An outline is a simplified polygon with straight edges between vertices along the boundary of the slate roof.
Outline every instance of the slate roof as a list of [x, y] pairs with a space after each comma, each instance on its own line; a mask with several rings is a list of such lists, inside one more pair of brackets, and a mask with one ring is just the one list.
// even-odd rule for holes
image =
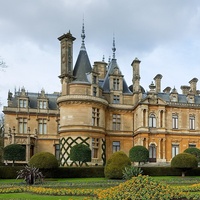
[[[37, 109], [38, 107], [38, 99], [42, 99], [40, 97], [40, 93], [26, 93], [26, 96], [24, 97], [23, 95], [23, 99], [24, 98], [28, 98], [29, 103], [28, 104], [29, 108], [33, 109]], [[45, 94], [46, 97], [45, 100], [47, 97], [48, 101], [48, 108], [51, 110], [56, 110], [58, 109], [57, 104], [57, 98], [59, 97], [59, 93], [55, 93], [51, 94]], [[10, 107], [18, 107], [18, 101], [21, 97], [17, 91], [14, 96], [10, 98], [10, 100], [12, 103]]]
[[93, 70], [92, 69], [89, 59], [88, 55], [86, 50], [82, 49], [81, 49], [78, 56], [73, 72], [73, 76], [75, 76], [75, 81], [85, 82], [89, 82], [87, 78], [87, 73], [89, 73]]
[[[109, 64], [108, 67], [108, 71], [105, 78], [103, 83], [102, 86], [104, 92], [110, 92], [109, 81], [109, 76], [113, 74], [114, 70], [117, 69], [121, 72], [118, 66], [117, 61], [114, 57]], [[127, 93], [129, 94], [132, 92], [129, 89], [127, 84], [124, 78], [123, 79], [123, 93]]]

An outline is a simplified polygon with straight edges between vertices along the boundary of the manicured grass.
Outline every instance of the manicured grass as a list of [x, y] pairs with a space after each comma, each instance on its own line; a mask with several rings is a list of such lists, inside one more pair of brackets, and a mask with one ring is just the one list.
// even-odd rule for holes
[[8, 194], [0, 194], [0, 199], [15, 200], [42, 200], [40, 199], [45, 200], [73, 200], [71, 199], [76, 200], [80, 199], [78, 200], [80, 200], [84, 198], [83, 196], [68, 196], [70, 197], [62, 196], [56, 196], [44, 195], [40, 195], [25, 193], [12, 193]]

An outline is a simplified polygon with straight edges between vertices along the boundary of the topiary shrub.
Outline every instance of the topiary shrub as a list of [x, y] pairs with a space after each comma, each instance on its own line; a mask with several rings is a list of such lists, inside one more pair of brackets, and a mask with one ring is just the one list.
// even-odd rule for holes
[[104, 171], [105, 177], [111, 179], [122, 179], [123, 175], [123, 171], [125, 168], [126, 167], [131, 166], [131, 162], [127, 155], [123, 152], [122, 151], [118, 151], [111, 155], [111, 157], [107, 160]]
[[177, 168], [181, 170], [182, 172], [182, 177], [184, 177], [187, 170], [188, 171], [189, 169], [196, 168], [198, 166], [198, 162], [195, 156], [188, 153], [181, 153], [177, 155], [172, 159], [171, 163], [171, 167]]
[[147, 162], [149, 158], [149, 150], [147, 149], [143, 146], [137, 145], [139, 146], [136, 146], [132, 147], [129, 151], [129, 157], [132, 162], [138, 162], [140, 166], [140, 162]]
[[79, 144], [75, 145], [71, 148], [70, 153], [70, 160], [74, 161], [77, 166], [76, 161], [78, 161], [79, 165], [80, 166], [81, 166], [85, 163], [87, 166], [87, 162], [91, 162], [91, 149], [87, 146], [83, 144]]
[[24, 161], [25, 159], [26, 149], [22, 146], [18, 144], [12, 144], [10, 145], [9, 145], [5, 147], [4, 147], [3, 151], [4, 155], [3, 153], [4, 160], [9, 160], [13, 162], [12, 165], [13, 167], [16, 160], [17, 161]]
[[200, 161], [200, 149], [199, 149], [195, 147], [190, 147], [186, 149], [185, 149], [184, 153], [188, 153], [194, 155], [197, 159], [199, 163]]
[[57, 168], [58, 166], [58, 162], [55, 156], [52, 154], [48, 152], [39, 152], [32, 156], [29, 162], [29, 166], [38, 168], [42, 169]]

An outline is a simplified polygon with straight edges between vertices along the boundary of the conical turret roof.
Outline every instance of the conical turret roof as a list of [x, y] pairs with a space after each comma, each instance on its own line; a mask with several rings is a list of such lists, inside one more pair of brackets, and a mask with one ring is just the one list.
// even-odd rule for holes
[[73, 71], [73, 75], [75, 78], [74, 82], [75, 81], [86, 82], [89, 82], [87, 78], [86, 74], [91, 72], [92, 70], [92, 68], [90, 62], [85, 46], [84, 39], [85, 39], [84, 22], [83, 24], [81, 38], [82, 36], [82, 43], [81, 47], [76, 63]]

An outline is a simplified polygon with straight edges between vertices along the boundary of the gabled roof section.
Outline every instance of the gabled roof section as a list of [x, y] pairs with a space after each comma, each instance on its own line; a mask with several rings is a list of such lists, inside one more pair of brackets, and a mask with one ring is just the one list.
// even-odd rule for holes
[[82, 82], [88, 82], [88, 80], [86, 74], [92, 71], [92, 69], [87, 52], [85, 46], [84, 39], [85, 39], [84, 22], [82, 28], [82, 33], [81, 35], [82, 39], [82, 43], [80, 51], [73, 71], [73, 76], [75, 77], [75, 81]]
[[[103, 85], [102, 83], [102, 87], [105, 93], [106, 92], [110, 92], [109, 81], [109, 77], [110, 75], [114, 75], [117, 70], [119, 75], [120, 74], [122, 75], [121, 71], [118, 66], [117, 61], [115, 57], [115, 50], [116, 52], [115, 43], [115, 39], [113, 39], [113, 49], [112, 47], [113, 53], [113, 57], [111, 61], [108, 66], [108, 71], [104, 80]], [[126, 82], [124, 78], [123, 79], [123, 93], [131, 93], [131, 91], [130, 91]]]

